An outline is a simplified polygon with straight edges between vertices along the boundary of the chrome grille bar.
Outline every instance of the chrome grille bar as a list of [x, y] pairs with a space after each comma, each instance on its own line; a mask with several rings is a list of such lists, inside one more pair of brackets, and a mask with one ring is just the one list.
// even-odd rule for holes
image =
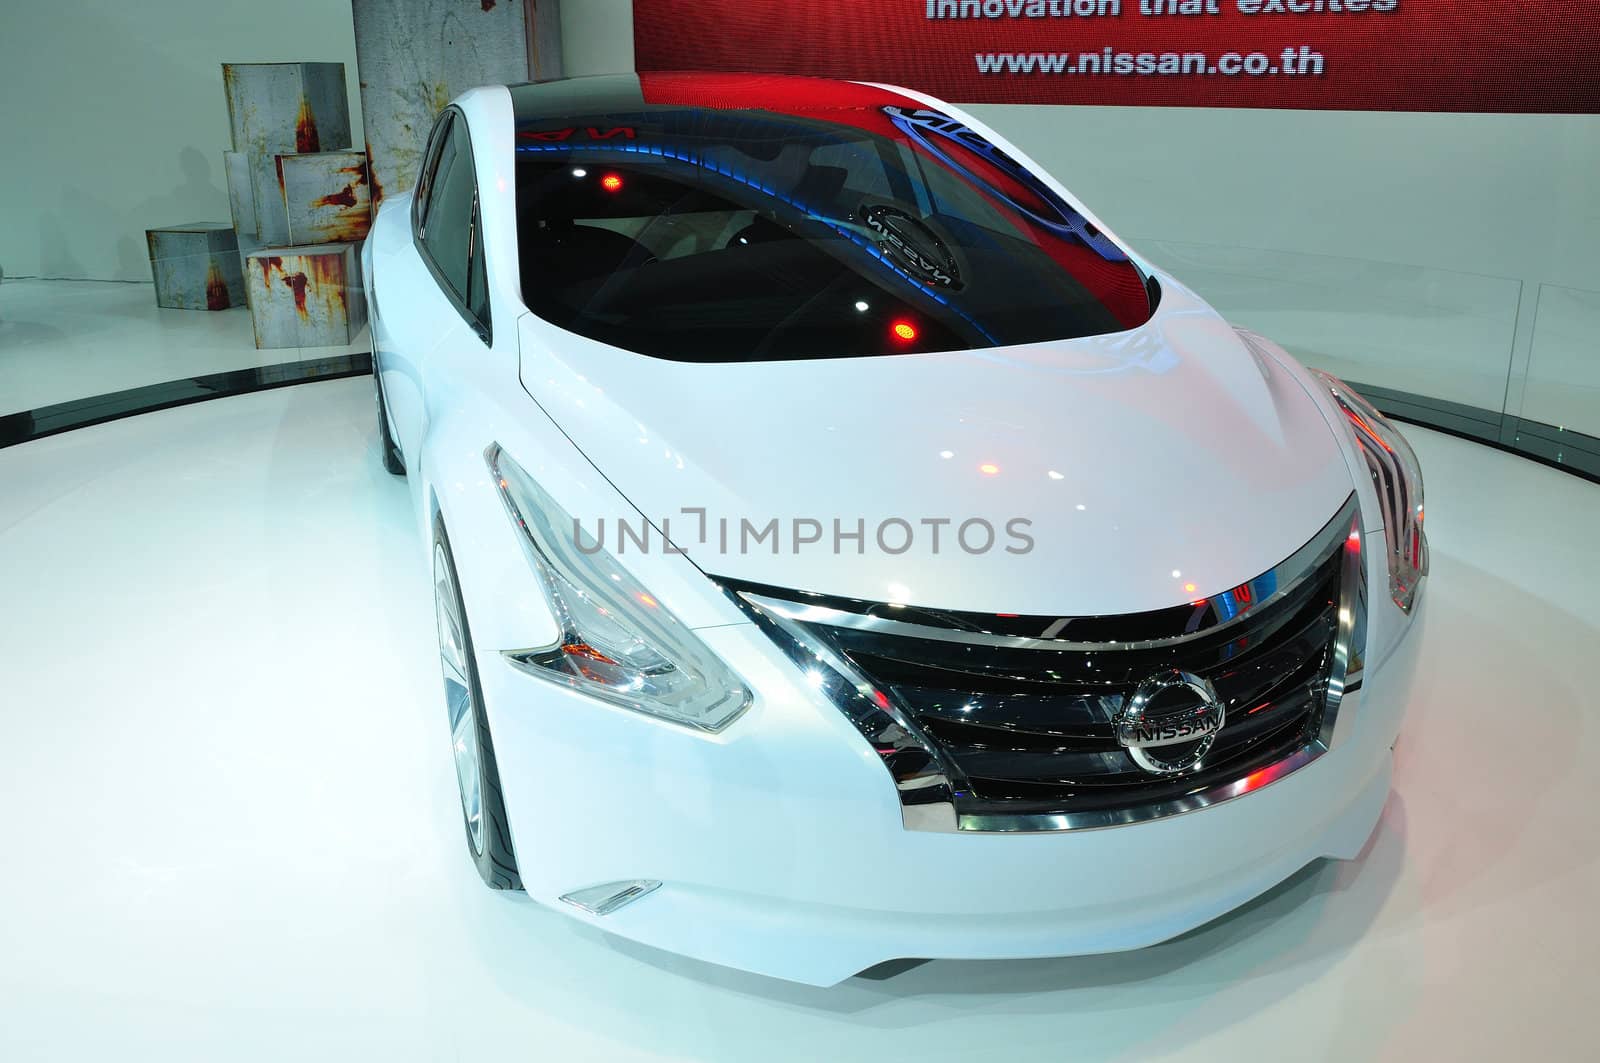
[[[883, 615], [893, 607], [723, 581], [729, 595], [771, 635], [879, 752], [900, 793], [905, 827], [918, 830], [1007, 832], [1104, 828], [1189, 812], [1262, 788], [1322, 755], [1331, 743], [1341, 702], [1360, 685], [1366, 604], [1362, 527], [1354, 494], [1320, 533], [1283, 563], [1250, 583], [1269, 591], [1237, 615], [1173, 636], [1170, 611], [1088, 620], [1087, 629], [1156, 627], [1157, 637], [1110, 641], [1034, 637], [986, 628], [982, 614], [948, 614], [916, 609], [914, 621]], [[1253, 669], [1270, 673], [1240, 684], [1228, 711], [1240, 722], [1223, 724], [1214, 748], [1189, 771], [1142, 779], [1109, 728], [1133, 672], [1184, 657], [1207, 660], [1218, 678]], [[1069, 682], [1050, 662], [1083, 656], [1112, 661], [1113, 678], [1098, 685]], [[971, 719], [932, 699], [962, 697], [963, 675], [996, 688]], [[1077, 706], [1077, 724], [1039, 719], [1057, 704]], [[1022, 617], [1021, 625], [1067, 632], [1074, 622]]]

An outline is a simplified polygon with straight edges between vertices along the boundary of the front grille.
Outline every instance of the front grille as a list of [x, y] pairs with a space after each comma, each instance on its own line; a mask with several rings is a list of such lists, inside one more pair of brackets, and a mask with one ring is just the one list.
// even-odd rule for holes
[[[1176, 610], [1109, 618], [1004, 618], [994, 625], [973, 614], [913, 612], [879, 603], [849, 602], [744, 585], [736, 590], [811, 669], [830, 662], [842, 679], [832, 692], [835, 701], [878, 748], [902, 788], [903, 802], [949, 801], [961, 826], [971, 829], [1026, 829], [1029, 822], [1052, 826], [1107, 825], [1195, 807], [1194, 795], [1243, 792], [1246, 783], [1322, 742], [1331, 707], [1347, 686], [1353, 613], [1352, 574], [1359, 574], [1359, 532], [1352, 500], [1327, 529], [1285, 564], [1234, 590]], [[1115, 722], [1142, 679], [1175, 669], [1208, 680], [1225, 708], [1225, 723], [1198, 764], [1177, 774], [1162, 774], [1142, 768], [1116, 738]], [[1115, 640], [1084, 641], [1090, 635], [1115, 634]]]

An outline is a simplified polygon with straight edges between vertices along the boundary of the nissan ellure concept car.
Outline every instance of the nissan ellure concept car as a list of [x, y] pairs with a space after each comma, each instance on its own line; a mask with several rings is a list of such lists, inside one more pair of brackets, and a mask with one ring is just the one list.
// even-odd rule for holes
[[446, 704], [470, 853], [484, 879], [629, 939], [724, 965], [824, 986], [894, 958], [1031, 958], [1133, 949], [1173, 937], [1231, 910], [1318, 858], [1358, 856], [1383, 809], [1418, 645], [1427, 557], [1419, 466], [1396, 428], [1339, 380], [1304, 368], [1267, 339], [1232, 327], [1193, 292], [1143, 259], [1021, 152], [969, 114], [913, 91], [867, 84], [730, 74], [640, 74], [471, 90], [446, 108], [431, 133], [414, 190], [385, 198], [364, 248], [383, 462], [408, 478], [432, 567]]

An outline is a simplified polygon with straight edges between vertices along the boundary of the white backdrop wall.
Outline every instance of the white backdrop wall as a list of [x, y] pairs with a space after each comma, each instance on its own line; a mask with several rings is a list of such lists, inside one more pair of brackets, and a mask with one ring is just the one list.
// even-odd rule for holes
[[[1357, 380], [1491, 410], [1500, 409], [1600, 436], [1600, 342], [1562, 325], [1561, 311], [1582, 317], [1586, 303], [1561, 293], [1574, 288], [1600, 294], [1600, 118], [1584, 116], [985, 106], [974, 110], [1060, 176], [1131, 243], [1207, 296], [1235, 320], [1273, 336], [1307, 361]], [[1588, 316], [1589, 337], [1600, 337], [1600, 316]]]
[[[1235, 321], [1265, 331], [1310, 362], [1362, 381], [1567, 426], [1600, 436], [1600, 116], [1571, 116], [983, 105], [973, 111], [1049, 168], [1137, 249], [1202, 292]], [[564, 68], [571, 75], [633, 70], [632, 0], [566, 0], [563, 10]]]
[[229, 126], [220, 68], [223, 61], [333, 61], [345, 63], [354, 145], [362, 144], [350, 0], [283, 0], [254, 4], [218, 3], [212, 0], [6, 0], [0, 7], [0, 207], [0, 263], [8, 275], [135, 280], [150, 280], [144, 229], [197, 220], [227, 221], [229, 214], [221, 153], [229, 147]]

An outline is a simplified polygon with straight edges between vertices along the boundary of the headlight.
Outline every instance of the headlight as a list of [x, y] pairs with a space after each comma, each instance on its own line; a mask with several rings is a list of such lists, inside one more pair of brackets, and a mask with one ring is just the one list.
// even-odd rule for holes
[[507, 510], [521, 532], [528, 559], [544, 584], [562, 634], [552, 646], [507, 654], [522, 667], [604, 701], [710, 732], [720, 731], [750, 705], [751, 693], [730, 669], [593, 540], [579, 547], [579, 525], [496, 444], [485, 454]]
[[1311, 370], [1328, 388], [1344, 413], [1369, 467], [1381, 508], [1387, 545], [1391, 595], [1396, 604], [1407, 613], [1411, 612], [1419, 584], [1428, 571], [1428, 549], [1424, 529], [1424, 487], [1420, 466], [1411, 447], [1393, 424], [1345, 382], [1325, 372]]

